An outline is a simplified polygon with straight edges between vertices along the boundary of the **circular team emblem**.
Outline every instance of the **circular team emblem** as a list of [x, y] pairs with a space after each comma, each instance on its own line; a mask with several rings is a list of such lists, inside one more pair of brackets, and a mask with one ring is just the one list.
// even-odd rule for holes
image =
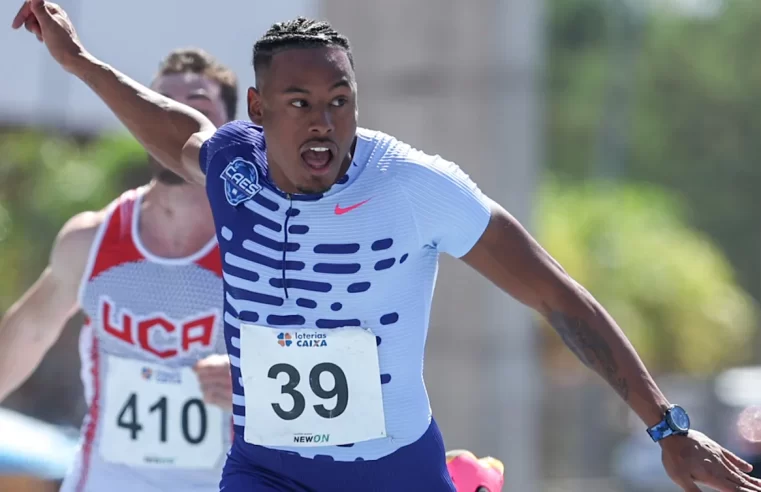
[[261, 191], [262, 187], [259, 183], [258, 173], [254, 164], [241, 158], [236, 158], [226, 166], [220, 177], [224, 180], [225, 192], [226, 199], [230, 205], [236, 206], [254, 197], [257, 193]]

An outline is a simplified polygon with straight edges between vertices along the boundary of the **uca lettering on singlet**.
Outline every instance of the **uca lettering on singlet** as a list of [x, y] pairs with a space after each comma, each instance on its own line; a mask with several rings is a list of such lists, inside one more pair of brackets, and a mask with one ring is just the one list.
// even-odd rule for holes
[[[108, 369], [107, 387], [119, 389], [106, 392], [104, 422], [115, 425], [106, 425], [100, 452], [107, 461], [133, 466], [171, 466], [187, 468], [212, 468], [216, 463], [209, 456], [219, 455], [223, 441], [221, 435], [223, 412], [217, 407], [205, 405], [197, 378], [190, 367], [169, 368], [164, 363], [153, 363], [108, 355]], [[104, 334], [164, 361], [211, 349], [215, 323], [219, 317], [215, 310], [183, 320], [173, 320], [160, 313], [149, 316], [138, 316], [125, 309], [118, 310], [107, 296], [101, 296], [100, 311]]]

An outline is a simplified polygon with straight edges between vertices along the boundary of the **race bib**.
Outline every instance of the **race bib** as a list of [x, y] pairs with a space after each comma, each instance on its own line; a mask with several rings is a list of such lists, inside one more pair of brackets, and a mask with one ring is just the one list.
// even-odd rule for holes
[[187, 367], [172, 369], [159, 365], [112, 356], [108, 356], [108, 369], [103, 390], [103, 414], [99, 424], [101, 428], [100, 453], [106, 461], [132, 466], [164, 468], [169, 467], [196, 469], [210, 469], [217, 466], [224, 449], [223, 431], [230, 432], [230, 423], [226, 425], [222, 409], [204, 403], [198, 380], [192, 369]]
[[283, 331], [256, 325], [241, 323], [241, 370], [245, 395], [246, 414], [244, 436], [246, 442], [266, 446], [328, 446], [354, 443], [385, 437], [386, 433], [376, 338], [370, 330], [355, 327], [332, 329], [310, 329], [294, 331]]

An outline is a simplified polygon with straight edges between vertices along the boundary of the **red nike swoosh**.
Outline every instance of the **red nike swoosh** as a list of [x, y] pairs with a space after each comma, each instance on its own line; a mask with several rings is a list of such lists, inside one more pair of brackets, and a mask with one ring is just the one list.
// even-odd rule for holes
[[363, 201], [353, 205], [345, 208], [341, 208], [340, 205], [336, 204], [335, 209], [335, 214], [338, 215], [342, 215], [356, 209], [360, 207], [369, 201], [369, 199]]

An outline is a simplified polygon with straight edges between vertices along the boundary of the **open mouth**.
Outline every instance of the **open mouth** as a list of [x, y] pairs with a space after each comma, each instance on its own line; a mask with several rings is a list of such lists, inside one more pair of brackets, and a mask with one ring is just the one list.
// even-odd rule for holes
[[307, 166], [314, 171], [319, 172], [328, 170], [330, 164], [333, 159], [333, 153], [331, 149], [326, 146], [315, 145], [308, 148], [301, 153], [302, 159]]

